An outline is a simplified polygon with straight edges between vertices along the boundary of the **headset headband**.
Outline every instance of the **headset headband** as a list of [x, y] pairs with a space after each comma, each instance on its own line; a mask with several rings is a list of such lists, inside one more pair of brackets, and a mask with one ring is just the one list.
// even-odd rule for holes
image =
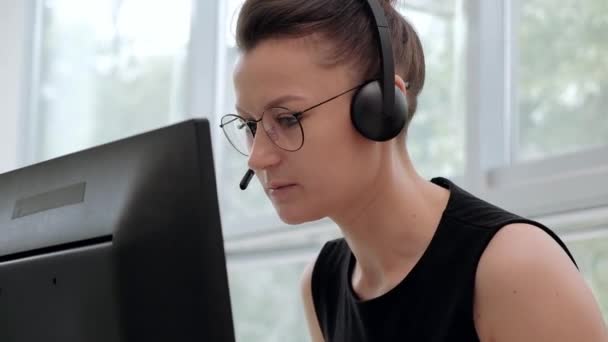
[[367, 3], [373, 15], [372, 16], [377, 30], [376, 30], [379, 43], [379, 51], [381, 67], [381, 75], [382, 79], [380, 83], [382, 89], [383, 103], [383, 111], [384, 116], [389, 117], [393, 116], [395, 98], [394, 75], [394, 65], [390, 31], [388, 26], [388, 22], [383, 9], [378, 0], [366, 0]]

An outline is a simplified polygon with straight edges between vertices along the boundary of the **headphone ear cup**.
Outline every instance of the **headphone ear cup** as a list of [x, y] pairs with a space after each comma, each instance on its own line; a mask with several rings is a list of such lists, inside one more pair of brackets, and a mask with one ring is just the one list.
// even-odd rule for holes
[[393, 139], [401, 132], [405, 125], [408, 114], [408, 106], [406, 97], [399, 88], [395, 86], [395, 99], [393, 115], [389, 117], [383, 114], [383, 99], [381, 87], [379, 81], [371, 81], [360, 88], [355, 94], [351, 103], [351, 120], [358, 132], [368, 139], [375, 141], [387, 141]]

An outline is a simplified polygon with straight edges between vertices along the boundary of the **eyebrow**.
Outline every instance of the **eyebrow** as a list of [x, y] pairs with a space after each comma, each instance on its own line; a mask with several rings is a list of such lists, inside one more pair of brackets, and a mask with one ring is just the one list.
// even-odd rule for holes
[[[275, 107], [279, 107], [285, 103], [292, 101], [301, 100], [305, 99], [305, 97], [303, 96], [288, 94], [289, 95], [284, 95], [272, 100], [272, 101], [268, 102], [264, 108], [264, 110]], [[237, 105], [236, 110], [243, 114], [243, 116], [254, 118], [254, 115], [244, 110]]]

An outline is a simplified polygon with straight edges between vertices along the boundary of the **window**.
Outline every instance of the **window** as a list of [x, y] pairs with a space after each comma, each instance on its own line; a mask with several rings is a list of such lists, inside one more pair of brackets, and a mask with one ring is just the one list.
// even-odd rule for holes
[[608, 70], [605, 66], [608, 59], [608, 38], [606, 40], [608, 3], [604, 0], [529, 0], [520, 2], [517, 34], [519, 58], [517, 62], [517, 100], [518, 122], [516, 135], [516, 155], [519, 160], [535, 159], [572, 152], [608, 144], [608, 117], [605, 112], [608, 105]]
[[28, 159], [36, 161], [61, 155], [177, 121], [183, 118], [182, 81], [185, 71], [185, 60], [190, 29], [190, 0], [166, 1], [123, 0], [111, 1], [42, 0], [41, 20], [38, 24], [41, 37], [38, 48], [40, 54], [35, 58], [39, 71], [34, 73], [35, 82], [32, 94], [30, 136], [35, 137], [35, 141], [30, 141], [33, 150]]
[[424, 49], [426, 64], [426, 77], [425, 86], [419, 99], [419, 106], [408, 133], [408, 147], [414, 164], [422, 175], [430, 179], [436, 176], [458, 177], [464, 173], [465, 145], [465, 109], [464, 64], [463, 55], [465, 43], [463, 20], [458, 1], [402, 1], [400, 11], [414, 27], [419, 35]]
[[236, 341], [250, 341], [281, 342], [285, 341], [302, 342], [309, 341], [308, 332], [299, 290], [299, 282], [306, 261], [280, 262], [271, 262], [245, 263], [244, 264], [234, 263], [229, 265], [229, 278], [236, 336]]

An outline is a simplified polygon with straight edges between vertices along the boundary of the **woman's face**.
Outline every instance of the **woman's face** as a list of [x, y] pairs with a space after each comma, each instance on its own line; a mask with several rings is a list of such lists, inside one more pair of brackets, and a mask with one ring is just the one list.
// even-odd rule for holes
[[[277, 147], [259, 125], [248, 161], [249, 167], [253, 169], [281, 219], [288, 224], [296, 224], [344, 214], [356, 201], [364, 199], [377, 179], [380, 163], [380, 145], [364, 138], [353, 128], [350, 117], [350, 104], [354, 91], [302, 114], [301, 123], [305, 137], [303, 146], [297, 152], [289, 152]], [[241, 56], [234, 73], [237, 108], [239, 115], [249, 118], [259, 119], [266, 108], [280, 106], [295, 112], [300, 111], [323, 101], [357, 85], [358, 80], [348, 65], [323, 66], [324, 50], [327, 45], [318, 40], [306, 39], [276, 39], [263, 41], [255, 48]], [[273, 188], [289, 185], [280, 189]]]

